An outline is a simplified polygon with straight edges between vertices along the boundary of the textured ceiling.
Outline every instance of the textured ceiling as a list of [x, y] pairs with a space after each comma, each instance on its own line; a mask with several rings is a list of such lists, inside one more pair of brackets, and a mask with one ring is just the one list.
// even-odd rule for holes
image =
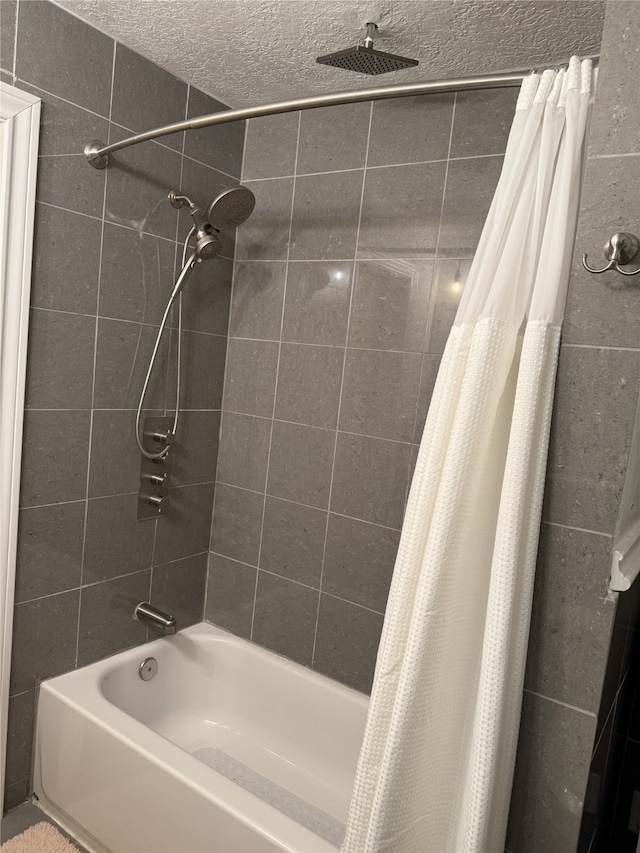
[[[154, 0], [56, 0], [62, 6], [191, 83], [237, 108], [295, 97], [370, 86], [508, 70], [566, 60], [572, 53], [589, 54], [599, 51], [605, 3], [597, 0], [361, 0]], [[375, 20], [380, 27], [376, 48], [418, 59], [419, 67], [374, 78], [314, 63], [316, 56], [350, 47], [361, 39], [366, 21]]]

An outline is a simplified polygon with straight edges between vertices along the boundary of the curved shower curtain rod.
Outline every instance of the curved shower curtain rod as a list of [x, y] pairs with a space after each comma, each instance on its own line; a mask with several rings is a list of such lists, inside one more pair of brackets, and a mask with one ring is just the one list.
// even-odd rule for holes
[[[108, 165], [110, 153], [169, 134], [253, 118], [321, 107], [416, 95], [514, 87], [518, 86], [536, 68], [530, 68], [521, 71], [396, 85], [321, 95], [258, 106], [209, 114], [156, 128], [106, 146], [95, 140], [86, 144], [84, 151], [87, 160], [95, 169], [103, 169]], [[599, 53], [582, 58], [598, 60]]]

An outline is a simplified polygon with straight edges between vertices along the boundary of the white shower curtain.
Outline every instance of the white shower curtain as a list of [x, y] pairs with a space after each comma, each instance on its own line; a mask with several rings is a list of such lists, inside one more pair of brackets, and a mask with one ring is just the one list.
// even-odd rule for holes
[[592, 63], [572, 58], [568, 69], [531, 75], [522, 85], [502, 172], [437, 379], [413, 479], [378, 656], [371, 701], [343, 848], [343, 853], [499, 853], [503, 852], [516, 749], [556, 365], [575, 229], [592, 83]]

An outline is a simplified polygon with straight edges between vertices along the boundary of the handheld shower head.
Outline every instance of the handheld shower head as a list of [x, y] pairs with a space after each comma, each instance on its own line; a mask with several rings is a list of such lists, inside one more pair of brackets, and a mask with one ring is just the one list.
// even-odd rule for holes
[[195, 249], [198, 258], [202, 260], [207, 260], [215, 257], [221, 252], [222, 244], [220, 239], [217, 234], [199, 229], [197, 233]]

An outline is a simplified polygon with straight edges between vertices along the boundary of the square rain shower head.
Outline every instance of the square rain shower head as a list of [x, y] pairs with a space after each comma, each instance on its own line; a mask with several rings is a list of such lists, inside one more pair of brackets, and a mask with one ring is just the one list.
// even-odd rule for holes
[[396, 55], [361, 45], [357, 45], [351, 48], [315, 58], [317, 63], [328, 65], [338, 68], [371, 75], [377, 75], [416, 66], [420, 63], [416, 60]]

